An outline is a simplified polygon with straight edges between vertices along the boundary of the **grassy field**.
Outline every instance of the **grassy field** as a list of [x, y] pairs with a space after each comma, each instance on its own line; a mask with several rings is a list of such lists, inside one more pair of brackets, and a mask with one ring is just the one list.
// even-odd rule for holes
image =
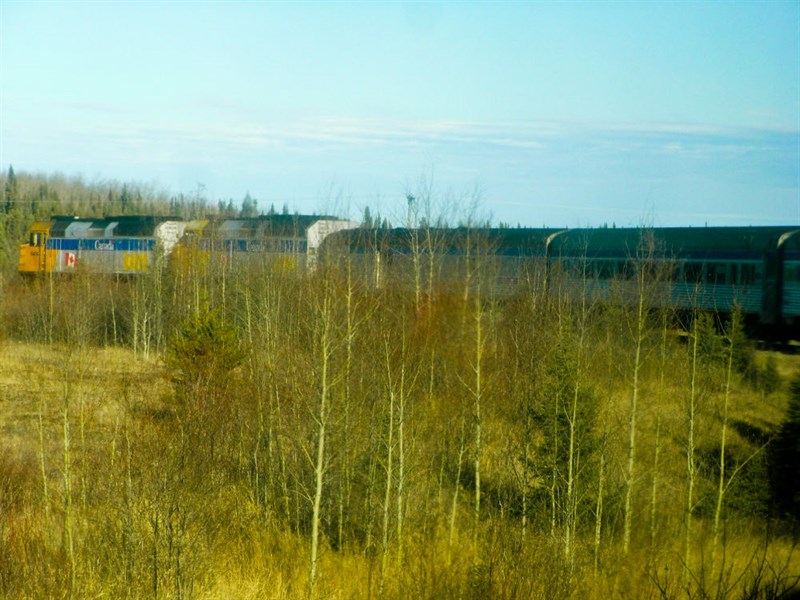
[[[0, 589], [5, 597], [99, 597], [298, 598], [307, 596], [308, 529], [282, 520], [253, 496], [251, 462], [241, 456], [217, 468], [209, 460], [191, 468], [180, 466], [179, 438], [175, 435], [174, 385], [164, 364], [118, 348], [73, 348], [7, 341], [0, 346]], [[598, 551], [591, 526], [581, 531], [571, 561], [563, 556], [561, 537], [553, 538], [544, 526], [531, 526], [525, 539], [520, 536], [519, 515], [503, 514], [502, 503], [489, 510], [480, 528], [482, 560], [476, 564], [470, 530], [469, 486], [463, 489], [458, 511], [450, 512], [455, 488], [439, 482], [439, 491], [425, 488], [436, 483], [436, 475], [408, 479], [417, 493], [431, 497], [408, 500], [405, 545], [382, 556], [378, 527], [359, 542], [355, 537], [343, 548], [335, 548], [332, 530], [323, 538], [315, 598], [409, 597], [526, 598], [534, 597], [655, 598], [689, 597], [778, 598], [800, 571], [800, 553], [794, 549], [797, 539], [772, 529], [768, 519], [729, 519], [722, 548], [713, 552], [709, 514], [697, 516], [690, 569], [684, 574], [680, 511], [675, 505], [685, 476], [680, 462], [665, 462], [660, 487], [658, 536], [647, 543], [647, 531], [634, 532], [636, 543], [627, 555], [620, 550], [619, 532], [605, 532]], [[747, 433], [776, 431], [786, 411], [784, 390], [766, 396], [738, 389], [732, 401], [730, 448], [746, 455], [755, 447]], [[506, 442], [502, 430], [507, 427], [496, 415], [486, 421], [485, 485], [499, 485]], [[760, 352], [757, 361], [771, 359], [784, 379], [800, 369], [799, 356]], [[664, 437], [661, 457], [681, 456], [681, 441]], [[698, 446], [719, 436], [718, 423], [698, 431]], [[649, 445], [642, 453], [653, 460], [650, 417], [641, 424]], [[648, 524], [645, 492], [639, 506], [641, 527]], [[619, 416], [613, 405], [601, 415], [612, 425]], [[181, 436], [201, 435], [189, 426], [178, 429]], [[662, 431], [678, 431], [680, 423], [664, 423]], [[423, 502], [425, 515], [411, 508], [416, 502]], [[424, 457], [417, 457], [415, 468], [424, 469]], [[300, 494], [290, 502], [309, 502]], [[331, 497], [327, 510], [336, 511]]]

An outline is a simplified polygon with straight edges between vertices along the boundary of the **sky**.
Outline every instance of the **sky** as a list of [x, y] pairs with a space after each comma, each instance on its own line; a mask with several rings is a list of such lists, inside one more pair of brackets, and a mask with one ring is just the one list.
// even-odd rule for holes
[[249, 193], [264, 211], [271, 205], [359, 218], [365, 207], [402, 222], [408, 194], [448, 219], [478, 218], [532, 227], [759, 225], [800, 224], [800, 2], [360, 2], [20, 2], [0, 0], [0, 169], [81, 177], [87, 181], [139, 182], [170, 193], [240, 202]]

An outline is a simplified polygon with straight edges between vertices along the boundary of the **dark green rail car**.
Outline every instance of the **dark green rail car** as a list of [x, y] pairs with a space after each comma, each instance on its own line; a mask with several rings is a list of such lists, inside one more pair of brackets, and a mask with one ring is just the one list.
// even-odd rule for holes
[[[440, 283], [462, 281], [471, 256], [482, 256], [494, 290], [498, 293], [511, 293], [523, 278], [529, 280], [532, 266], [545, 272], [537, 278], [542, 286], [558, 281], [572, 294], [587, 293], [598, 299], [626, 298], [636, 293], [636, 274], [647, 268], [651, 303], [688, 309], [697, 308], [725, 313], [731, 311], [735, 305], [762, 324], [787, 329], [800, 327], [800, 238], [798, 226], [759, 227], [549, 229], [357, 229], [333, 235], [328, 240], [328, 250], [348, 253], [361, 272], [377, 283], [411, 284], [414, 277], [425, 279], [433, 268]], [[426, 257], [432, 253], [439, 257], [434, 261]]]

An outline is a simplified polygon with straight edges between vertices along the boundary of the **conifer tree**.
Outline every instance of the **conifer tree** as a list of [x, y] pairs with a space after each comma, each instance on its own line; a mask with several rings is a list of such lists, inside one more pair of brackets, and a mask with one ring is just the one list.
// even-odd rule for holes
[[19, 201], [19, 184], [12, 165], [9, 167], [4, 188], [4, 211], [7, 215], [14, 209]]

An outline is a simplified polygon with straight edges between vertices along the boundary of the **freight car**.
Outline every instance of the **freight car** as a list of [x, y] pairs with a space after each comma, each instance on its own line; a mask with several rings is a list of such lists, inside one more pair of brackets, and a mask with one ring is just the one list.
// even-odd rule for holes
[[800, 335], [800, 226], [777, 227], [629, 228], [566, 229], [359, 229], [334, 234], [325, 241], [327, 253], [348, 253], [352, 266], [375, 285], [410, 283], [436, 280], [447, 285], [464, 280], [470, 268], [483, 262], [487, 289], [502, 296], [517, 293], [523, 281], [544, 287], [558, 282], [561, 290], [570, 295], [590, 294], [597, 299], [626, 299], [637, 293], [636, 274], [647, 268], [651, 302], [680, 309], [702, 309], [728, 314], [737, 303], [747, 318], [782, 335]]

